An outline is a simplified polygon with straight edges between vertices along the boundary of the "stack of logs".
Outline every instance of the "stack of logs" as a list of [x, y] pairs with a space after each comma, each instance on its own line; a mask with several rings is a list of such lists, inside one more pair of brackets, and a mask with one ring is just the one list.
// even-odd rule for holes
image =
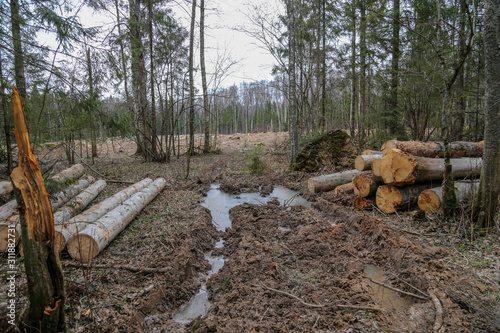
[[[66, 246], [71, 257], [78, 260], [90, 260], [99, 254], [139, 213], [142, 209], [162, 191], [166, 184], [165, 179], [159, 178], [154, 181], [148, 178], [134, 184], [93, 206], [87, 209], [86, 208], [103, 190], [106, 186], [106, 180], [95, 180], [93, 176], [84, 175], [85, 168], [79, 163], [51, 178], [61, 184], [71, 179], [79, 180], [65, 189], [50, 196], [50, 200], [53, 212], [55, 232], [55, 248], [57, 252], [62, 251]], [[23, 254], [21, 238], [21, 231], [16, 200], [13, 200], [0, 207], [0, 252], [6, 252], [10, 243], [15, 242], [21, 255]]]
[[[311, 178], [308, 182], [309, 189], [312, 193], [333, 190], [338, 194], [346, 195], [351, 194], [355, 195], [353, 202], [353, 208], [359, 210], [372, 206], [373, 201], [369, 198], [375, 196], [375, 203], [380, 210], [386, 213], [390, 213], [417, 205], [421, 209], [425, 211], [436, 211], [441, 207], [442, 195], [442, 181], [445, 173], [444, 152], [444, 144], [439, 142], [427, 142], [390, 140], [384, 143], [380, 151], [365, 151], [355, 159], [355, 169], [339, 173]], [[453, 175], [456, 180], [455, 185], [455, 191], [459, 201], [469, 198], [477, 191], [478, 183], [482, 162], [483, 142], [460, 142], [451, 142], [452, 155], [451, 162]]]

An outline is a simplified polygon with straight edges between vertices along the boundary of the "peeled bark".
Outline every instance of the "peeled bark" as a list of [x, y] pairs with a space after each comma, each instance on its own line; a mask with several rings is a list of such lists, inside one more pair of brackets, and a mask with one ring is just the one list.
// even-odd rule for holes
[[53, 180], [57, 182], [63, 182], [70, 179], [75, 179], [80, 177], [84, 174], [85, 170], [85, 167], [81, 164], [76, 164], [66, 169], [53, 176], [52, 179]]
[[367, 197], [375, 194], [379, 185], [383, 184], [383, 178], [376, 176], [372, 173], [365, 173], [354, 177], [353, 181], [354, 189], [354, 194], [361, 197]]
[[[418, 202], [418, 207], [424, 211], [429, 212], [433, 211], [437, 211], [441, 206], [443, 198], [443, 190], [441, 186], [430, 189], [425, 190], [419, 195]], [[455, 182], [454, 186], [457, 199], [458, 202], [463, 202], [467, 198], [473, 197], [477, 191], [479, 186], [479, 182]]]
[[[410, 141], [389, 140], [382, 145], [382, 151], [384, 155], [392, 149], [399, 149], [409, 154], [416, 156], [432, 158], [444, 158], [445, 147], [443, 142], [432, 142]], [[451, 142], [452, 158], [471, 157], [482, 157], [484, 144], [484, 141], [478, 142], [470, 142], [458, 141], [456, 142]]]
[[[1, 207], [0, 216], [2, 220], [0, 223], [0, 252], [4, 252], [7, 250], [9, 234], [9, 226], [14, 226], [14, 237], [16, 244], [20, 242], [21, 236], [21, 227], [19, 223], [19, 215], [15, 214], [18, 206], [16, 200], [14, 200]], [[85, 176], [80, 179], [78, 183], [70, 186], [65, 190], [55, 194], [49, 199], [51, 204], [52, 211], [56, 210], [67, 202], [77, 194], [86, 188], [96, 180], [91, 176]]]
[[355, 162], [355, 166], [356, 170], [361, 171], [371, 170], [372, 168], [373, 162], [377, 160], [382, 158], [382, 154], [374, 154], [372, 155], [360, 155], [356, 157]]
[[315, 177], [308, 179], [308, 188], [311, 193], [315, 193], [325, 191], [330, 191], [334, 189], [338, 186], [351, 182], [355, 176], [364, 173], [357, 170], [349, 170], [343, 172]]
[[372, 164], [372, 170], [373, 174], [377, 176], [381, 176], [380, 170], [380, 166], [382, 161], [381, 159], [376, 159]]
[[91, 226], [89, 226], [70, 239], [67, 244], [68, 252], [72, 258], [82, 261], [86, 261], [91, 260], [97, 256], [139, 213], [150, 202], [162, 191], [166, 184], [165, 179], [159, 178], [140, 192], [136, 193], [122, 204], [105, 215], [98, 220]]
[[345, 184], [337, 186], [334, 190], [334, 193], [338, 195], [350, 195], [354, 194], [354, 186], [352, 182], [350, 182]]
[[[401, 186], [410, 185], [416, 183], [443, 179], [445, 172], [445, 164], [444, 159], [438, 158], [427, 158], [414, 156], [397, 149], [393, 149], [384, 155], [381, 162], [380, 169], [381, 176], [386, 184], [390, 185]], [[454, 158], [449, 160], [452, 167], [453, 177], [458, 178], [475, 177], [480, 174], [482, 162], [482, 158]]]
[[49, 332], [65, 331], [65, 315], [64, 306], [65, 298], [64, 279], [62, 269], [54, 251], [54, 228], [52, 211], [48, 194], [45, 189], [44, 180], [29, 141], [29, 134], [19, 95], [14, 87], [13, 104], [15, 127], [15, 134], [19, 152], [19, 159], [18, 166], [10, 175], [15, 188], [15, 195], [19, 206], [20, 218], [25, 255], [24, 262], [28, 287], [28, 299], [30, 305], [24, 313], [21, 322], [20, 332]]
[[136, 193], [153, 182], [151, 179], [147, 178], [123, 190], [95, 205], [78, 215], [62, 224], [55, 226], [55, 242], [56, 252], [63, 250], [70, 238], [77, 234], [80, 231], [84, 229], [115, 208]]
[[376, 206], [382, 211], [389, 214], [401, 210], [413, 207], [417, 204], [418, 197], [422, 191], [431, 188], [433, 184], [427, 183], [423, 184], [419, 184], [405, 187], [398, 187], [387, 185], [379, 186], [376, 193]]

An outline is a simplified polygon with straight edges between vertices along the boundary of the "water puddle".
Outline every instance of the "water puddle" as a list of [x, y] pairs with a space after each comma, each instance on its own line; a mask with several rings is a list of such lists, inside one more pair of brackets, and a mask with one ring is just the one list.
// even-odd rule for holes
[[[375, 293], [381, 307], [387, 309], [393, 308], [398, 311], [402, 311], [407, 308], [408, 302], [404, 298], [400, 297], [398, 293], [370, 281], [371, 286]], [[385, 283], [384, 272], [378, 267], [369, 265], [364, 268], [364, 272], [366, 276], [377, 282], [381, 283]]]
[[[307, 207], [311, 207], [310, 203], [305, 199], [298, 195], [298, 192], [286, 188], [281, 186], [276, 186], [273, 191], [269, 196], [264, 197], [257, 193], [243, 193], [238, 195], [228, 194], [221, 191], [218, 185], [213, 184], [204, 201], [201, 205], [210, 210], [213, 222], [217, 230], [222, 231], [231, 226], [231, 221], [229, 215], [229, 210], [234, 207], [244, 203], [259, 204], [264, 204], [274, 198], [278, 199], [281, 205], [285, 206], [302, 205]], [[203, 282], [199, 292], [185, 305], [181, 307], [173, 316], [173, 320], [178, 323], [185, 324], [190, 322], [200, 315], [203, 316], [207, 313], [211, 305], [208, 299], [208, 293], [206, 289], [206, 283], [212, 274], [216, 274], [224, 265], [225, 259], [220, 256], [212, 256], [211, 252], [205, 257], [211, 265], [210, 271], [205, 275], [201, 277]], [[215, 248], [222, 248], [224, 241], [221, 239], [216, 243]], [[280, 231], [289, 231], [292, 229], [286, 228]]]

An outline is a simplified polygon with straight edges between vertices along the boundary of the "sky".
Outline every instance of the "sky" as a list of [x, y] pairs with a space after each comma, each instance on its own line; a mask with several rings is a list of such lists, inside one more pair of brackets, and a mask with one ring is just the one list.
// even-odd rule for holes
[[[212, 64], [222, 56], [237, 63], [229, 69], [229, 73], [219, 87], [225, 87], [245, 81], [249, 82], [272, 79], [271, 70], [275, 63], [273, 56], [254, 39], [243, 32], [236, 29], [238, 27], [247, 27], [251, 24], [247, 16], [249, 2], [253, 5], [264, 4], [271, 6], [278, 12], [282, 13], [284, 9], [280, 0], [206, 0], [205, 21], [205, 33], [206, 61], [207, 71], [211, 72]], [[113, 19], [102, 13], [96, 13], [87, 8], [82, 8], [79, 13], [84, 27], [102, 26], [104, 30], [112, 26]], [[184, 0], [174, 0], [168, 3], [175, 16], [187, 30], [190, 25], [191, 3]], [[38, 38], [41, 42], [50, 45], [55, 49], [57, 45], [52, 37], [40, 34]], [[199, 66], [199, 50], [197, 45], [195, 56], [195, 66]], [[199, 26], [197, 26], [195, 40], [199, 41]], [[196, 15], [196, 20], [198, 24], [200, 14], [198, 9]], [[201, 80], [198, 73], [196, 81]]]

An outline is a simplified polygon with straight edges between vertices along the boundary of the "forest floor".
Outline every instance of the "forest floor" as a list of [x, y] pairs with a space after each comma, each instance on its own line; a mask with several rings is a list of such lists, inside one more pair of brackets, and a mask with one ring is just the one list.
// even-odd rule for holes
[[[351, 209], [349, 199], [337, 197], [332, 193], [307, 194], [308, 177], [334, 172], [329, 166], [313, 174], [288, 171], [289, 151], [286, 133], [219, 135], [217, 154], [196, 155], [192, 160], [190, 176], [185, 180], [186, 160], [184, 156], [169, 163], [147, 163], [133, 154], [136, 145], [129, 141], [115, 139], [103, 144], [92, 168], [109, 179], [136, 182], [146, 177], [165, 177], [167, 186], [113, 242], [88, 265], [73, 260], [63, 251], [61, 259], [65, 274], [67, 293], [66, 310], [68, 332], [418, 332], [500, 332], [500, 233], [495, 232], [471, 241], [465, 219], [454, 223], [441, 222], [439, 214], [408, 212], [388, 216], [376, 211], [355, 212]], [[201, 205], [215, 183], [233, 198], [244, 198], [243, 193], [256, 192], [262, 195], [260, 204], [243, 203], [230, 210], [231, 226], [223, 231], [217, 229], [209, 210]], [[299, 192], [311, 205], [290, 206], [265, 198], [279, 185]], [[179, 320], [189, 301], [201, 291], [206, 292], [210, 306], [205, 316]], [[26, 283], [22, 271], [17, 277], [17, 317], [26, 306]], [[16, 331], [6, 324], [6, 287], [0, 290], [0, 331]], [[263, 176], [251, 176], [249, 157], [257, 154], [266, 166]], [[129, 184], [110, 183], [96, 200], [102, 200]], [[54, 148], [49, 155], [39, 154], [51, 166], [53, 159], [63, 159], [63, 153]], [[6, 267], [7, 256], [0, 257], [2, 270], [0, 285], [7, 286]], [[216, 258], [225, 265], [207, 279], [207, 273]], [[19, 258], [19, 271], [25, 269]], [[65, 168], [64, 162], [54, 168]]]

